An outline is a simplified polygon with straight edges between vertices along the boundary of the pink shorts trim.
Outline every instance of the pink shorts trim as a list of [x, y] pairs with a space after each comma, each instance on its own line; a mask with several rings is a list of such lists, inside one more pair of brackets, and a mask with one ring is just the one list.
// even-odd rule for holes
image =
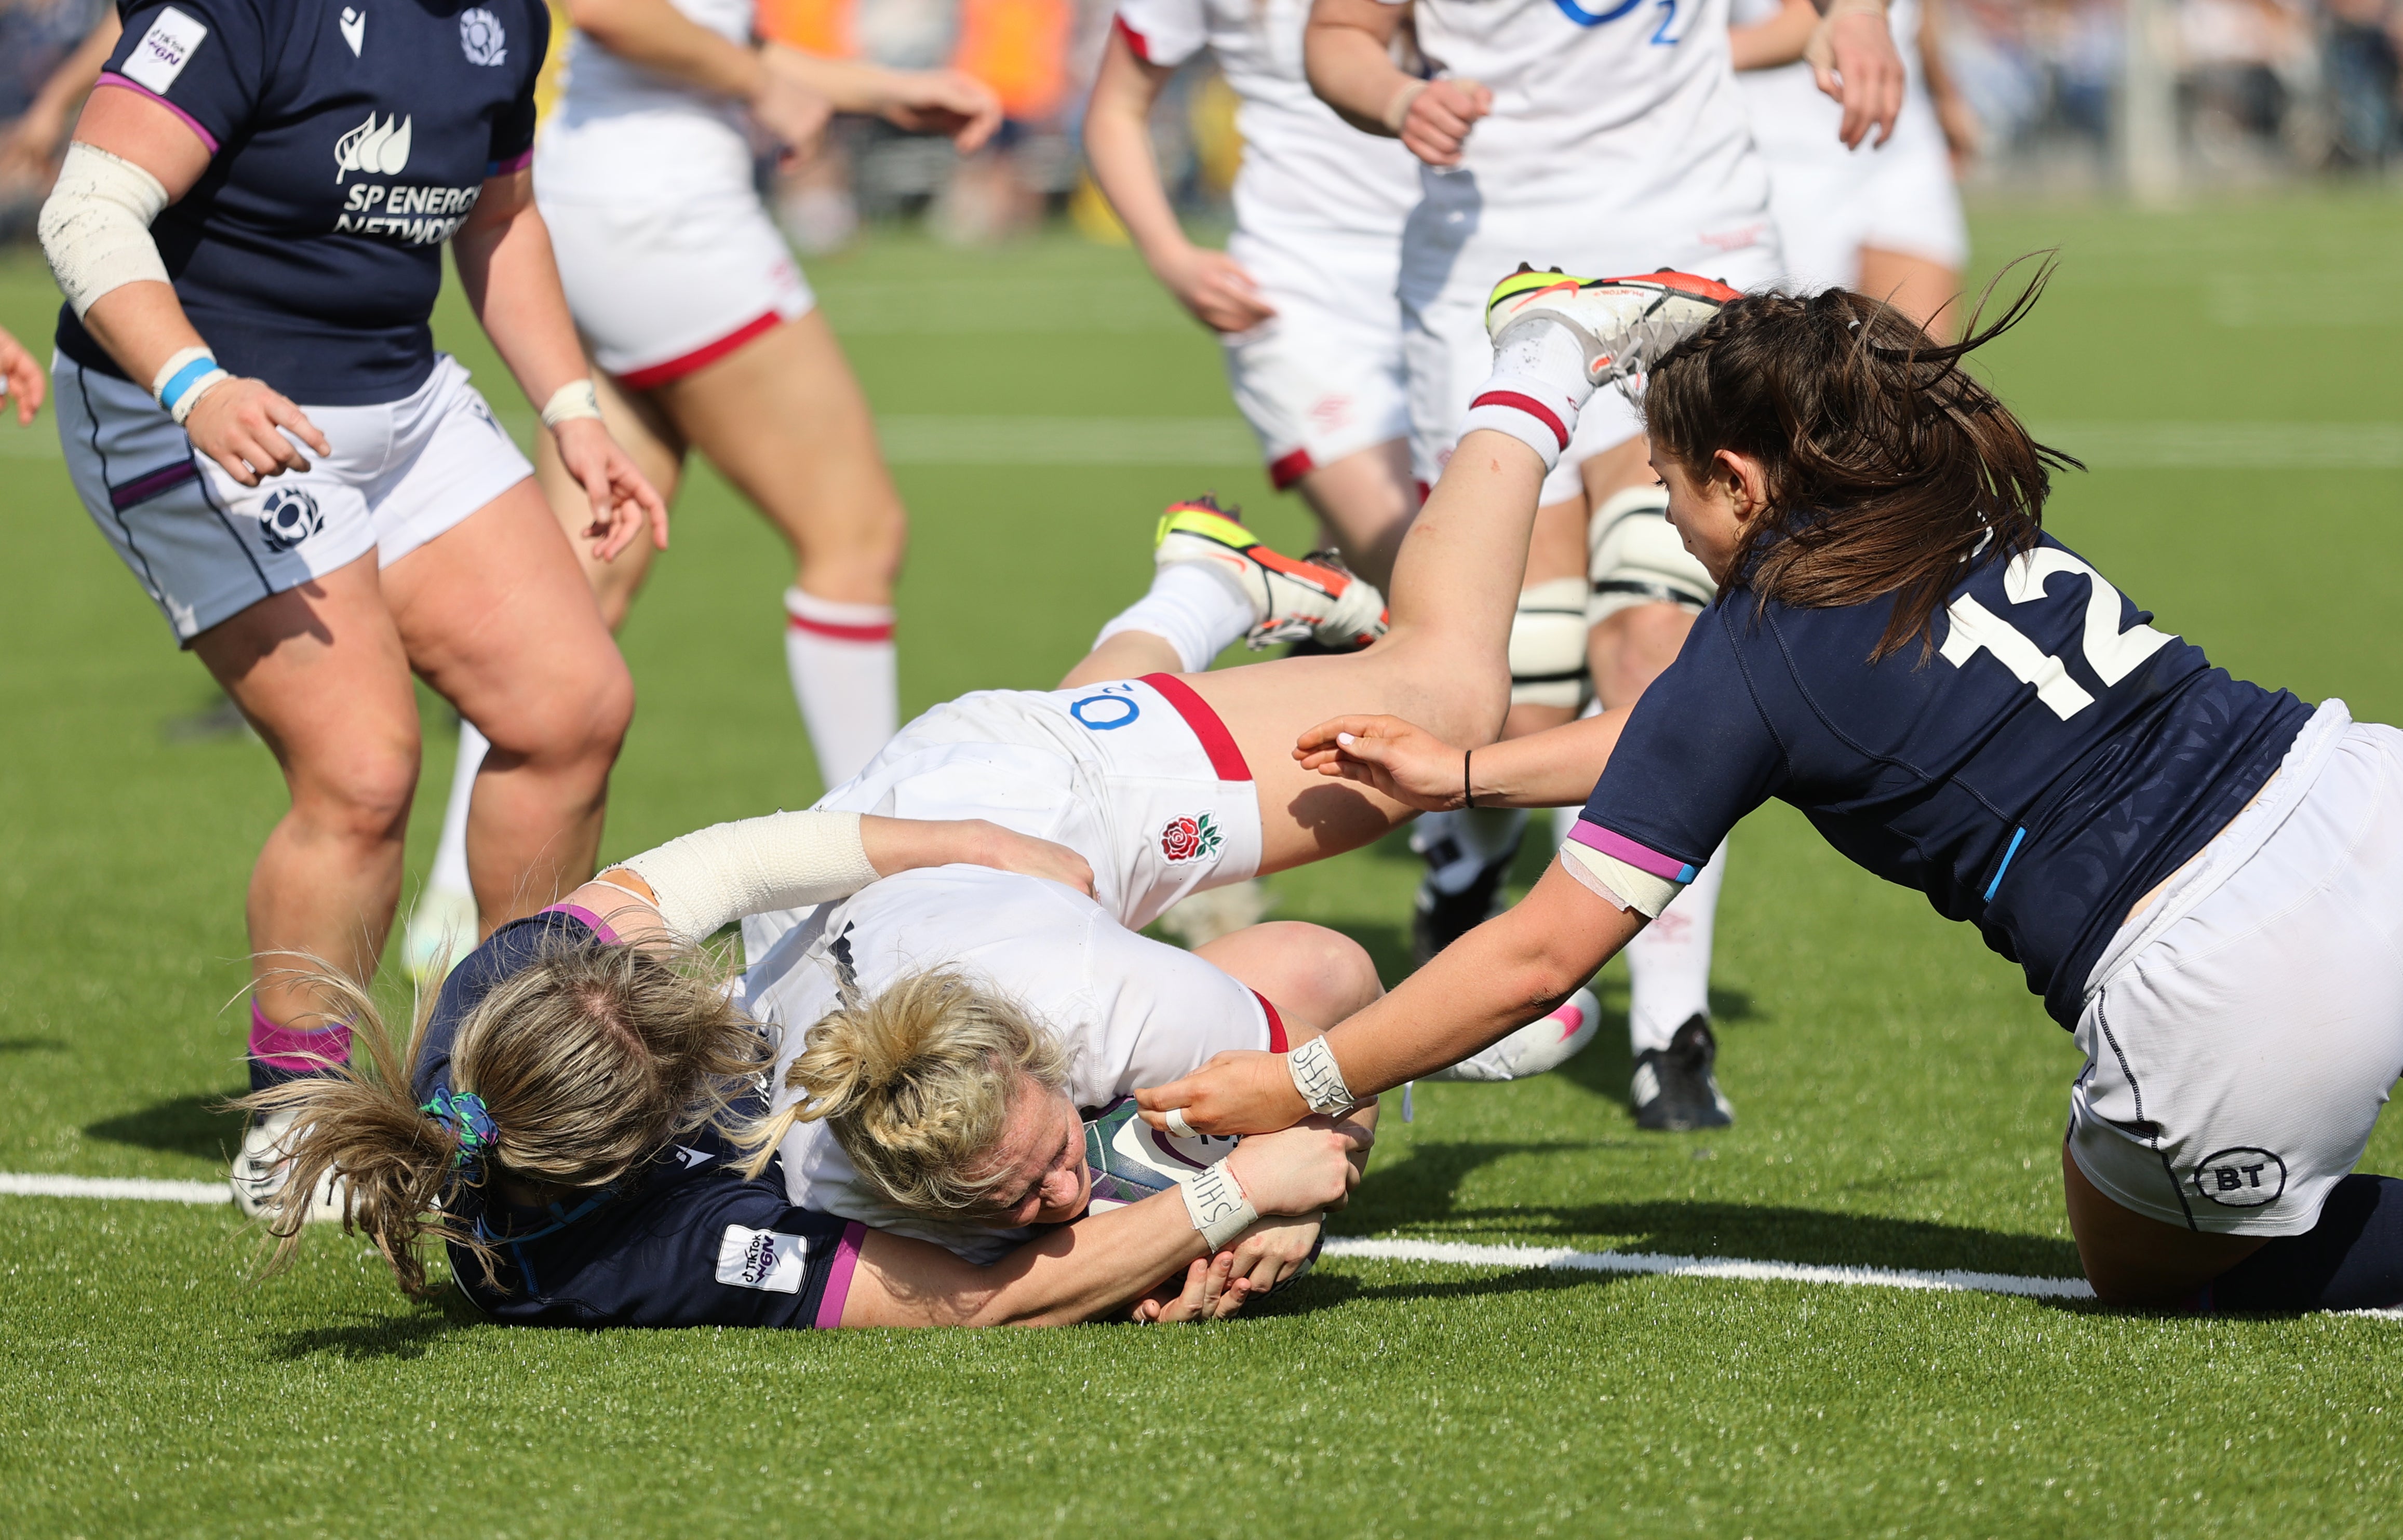
[[816, 1329], [832, 1329], [840, 1326], [844, 1308], [867, 1228], [864, 1224], [854, 1221], [847, 1224], [839, 1243], [814, 1323]]

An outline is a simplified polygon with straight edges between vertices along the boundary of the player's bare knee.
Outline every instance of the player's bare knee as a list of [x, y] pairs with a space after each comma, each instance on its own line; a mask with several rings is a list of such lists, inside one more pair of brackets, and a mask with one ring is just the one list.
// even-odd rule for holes
[[370, 845], [399, 838], [406, 825], [417, 786], [420, 756], [413, 734], [405, 743], [397, 740], [372, 745], [347, 744], [339, 754], [296, 769], [291, 780], [294, 813], [317, 835], [357, 845]]
[[1336, 930], [1304, 922], [1271, 922], [1285, 980], [1275, 1003], [1299, 1021], [1323, 1031], [1368, 1006], [1384, 992], [1373, 958], [1358, 942]]

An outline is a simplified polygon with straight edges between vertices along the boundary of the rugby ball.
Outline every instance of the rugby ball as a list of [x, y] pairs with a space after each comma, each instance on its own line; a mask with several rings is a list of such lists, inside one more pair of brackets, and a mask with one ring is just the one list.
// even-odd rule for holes
[[1104, 1213], [1163, 1191], [1224, 1158], [1238, 1144], [1235, 1137], [1199, 1135], [1185, 1139], [1151, 1128], [1142, 1120], [1132, 1097], [1119, 1099], [1085, 1119], [1086, 1158], [1092, 1180], [1090, 1213]]

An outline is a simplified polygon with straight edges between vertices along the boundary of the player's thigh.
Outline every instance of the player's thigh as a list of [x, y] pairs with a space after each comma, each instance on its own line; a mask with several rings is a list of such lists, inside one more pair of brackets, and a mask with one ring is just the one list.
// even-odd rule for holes
[[1298, 922], [1268, 922], [1243, 928], [1195, 949], [1195, 952], [1274, 1005], [1289, 1028], [1305, 1027], [1323, 1032], [1370, 1004], [1384, 992], [1372, 958], [1355, 940], [1327, 927]]
[[2132, 1307], [2176, 1304], [2265, 1244], [2268, 1238], [2198, 1232], [2128, 1209], [2103, 1192], [2084, 1174], [2065, 1143], [2062, 1154], [2065, 1207], [2084, 1273], [2104, 1303]]
[[382, 577], [409, 658], [424, 678], [504, 750], [532, 755], [613, 753], [632, 711], [632, 681], [572, 551], [533, 479], [527, 478], [387, 569]]
[[416, 702], [407, 654], [386, 604], [373, 552], [264, 599], [195, 635], [190, 647], [277, 756], [299, 805], [322, 802], [354, 810], [365, 827], [373, 828], [406, 815], [418, 770], [419, 736]]
[[871, 558], [897, 564], [906, 537], [906, 520], [899, 497], [882, 457], [867, 399], [824, 316], [815, 310], [767, 331], [724, 357], [659, 388], [653, 396], [688, 442], [706, 456], [785, 534], [806, 562], [822, 554], [838, 559]]
[[1392, 562], [1417, 509], [1418, 497], [1410, 469], [1407, 437], [1396, 437], [1350, 453], [1329, 464], [1315, 465], [1297, 482], [1298, 490], [1347, 549], [1355, 567], [1382, 589], [1390, 587]]

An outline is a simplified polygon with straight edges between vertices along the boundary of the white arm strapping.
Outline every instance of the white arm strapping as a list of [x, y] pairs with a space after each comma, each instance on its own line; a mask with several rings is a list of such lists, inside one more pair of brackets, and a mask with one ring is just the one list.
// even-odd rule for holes
[[79, 140], [70, 144], [55, 185], [38, 217], [38, 236], [59, 286], [80, 320], [99, 298], [128, 284], [144, 281], [171, 282], [148, 228], [170, 201], [162, 184], [146, 169]]
[[854, 893], [879, 877], [865, 853], [858, 814], [805, 810], [722, 824], [685, 835], [617, 865], [637, 873], [654, 892], [662, 921], [682, 939], [698, 943], [727, 924], [749, 915], [826, 902]]

